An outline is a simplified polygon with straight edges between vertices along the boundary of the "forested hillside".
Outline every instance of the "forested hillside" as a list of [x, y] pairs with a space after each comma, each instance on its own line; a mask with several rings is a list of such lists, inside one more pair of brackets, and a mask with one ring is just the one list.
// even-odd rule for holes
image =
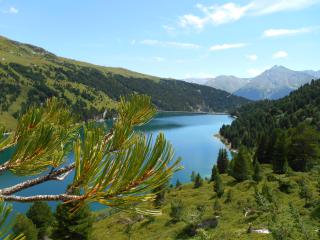
[[130, 71], [125, 69], [103, 67], [76, 61], [59, 57], [41, 48], [0, 37], [0, 122], [10, 128], [15, 126], [17, 116], [32, 104], [39, 104], [49, 97], [57, 96], [65, 100], [82, 119], [94, 118], [103, 113], [107, 107], [111, 114], [120, 96], [132, 93], [143, 93], [151, 96], [154, 104], [161, 110], [198, 111], [210, 111], [221, 112], [228, 111], [248, 102], [249, 101], [241, 97], [231, 96], [226, 92], [212, 88], [170, 79], [163, 79]]
[[263, 136], [270, 136], [273, 131], [278, 128], [283, 130], [297, 127], [300, 124], [305, 123], [316, 128], [318, 130], [320, 130], [320, 80], [317, 80], [303, 86], [286, 97], [282, 99], [274, 101], [267, 100], [249, 104], [240, 108], [232, 113], [238, 118], [229, 126], [223, 126], [220, 131], [220, 134], [229, 140], [234, 148], [238, 148], [241, 144], [250, 147], [257, 146], [258, 140]]

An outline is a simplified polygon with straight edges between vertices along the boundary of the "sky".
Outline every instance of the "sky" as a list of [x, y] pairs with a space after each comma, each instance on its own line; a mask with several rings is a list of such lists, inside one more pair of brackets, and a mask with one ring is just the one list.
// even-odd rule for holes
[[0, 0], [0, 35], [19, 41], [36, 45], [61, 56], [105, 66], [120, 67], [147, 74], [178, 79], [193, 78], [207, 78], [223, 74], [244, 77], [252, 77], [275, 65], [282, 65], [295, 70], [320, 69], [320, 0], [250, 0], [246, 1], [182, 0], [67, 0]]

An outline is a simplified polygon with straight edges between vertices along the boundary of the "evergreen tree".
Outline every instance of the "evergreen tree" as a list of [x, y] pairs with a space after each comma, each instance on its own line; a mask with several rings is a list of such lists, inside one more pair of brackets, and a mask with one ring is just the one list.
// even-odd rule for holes
[[158, 208], [164, 203], [165, 199], [165, 195], [167, 187], [167, 184], [163, 184], [165, 185], [162, 185], [156, 188], [153, 192], [157, 194], [156, 195], [154, 202], [154, 206], [157, 208]]
[[319, 163], [320, 150], [319, 147], [320, 136], [316, 129], [313, 128], [307, 124], [300, 124], [293, 132], [291, 136], [291, 141], [289, 146], [288, 155], [289, 164], [293, 170], [298, 171], [308, 171], [315, 165]]
[[202, 186], [203, 184], [203, 180], [200, 174], [198, 173], [195, 178], [194, 184], [194, 188], [198, 188]]
[[48, 204], [44, 202], [35, 202], [29, 209], [26, 214], [27, 217], [32, 220], [32, 221], [35, 225], [38, 231], [38, 239], [44, 239], [44, 237], [49, 235], [49, 229], [53, 224], [55, 219]]
[[273, 149], [272, 160], [272, 164], [274, 173], [280, 174], [284, 174], [285, 172], [285, 163], [287, 160], [287, 138], [285, 133], [278, 133], [276, 141]]
[[15, 223], [12, 230], [17, 235], [22, 233], [26, 238], [26, 240], [36, 240], [38, 239], [37, 234], [38, 236], [38, 232], [35, 225], [30, 219], [25, 216], [21, 214], [20, 214], [16, 216]]
[[218, 171], [216, 176], [215, 174], [214, 181], [214, 190], [216, 193], [219, 199], [223, 194], [224, 192], [224, 189], [221, 177]]
[[180, 179], [177, 179], [175, 187], [178, 188], [182, 185], [180, 181], [178, 180]]
[[219, 174], [219, 169], [218, 171], [217, 165], [214, 165], [212, 169], [212, 173], [211, 176], [210, 181], [214, 181], [215, 177]]
[[69, 203], [65, 204], [61, 204], [57, 206], [55, 217], [56, 215], [57, 225], [53, 232], [52, 237], [55, 240], [71, 240], [75, 239], [80, 240], [85, 240], [89, 239], [92, 227], [92, 222], [93, 224], [91, 213], [88, 205], [84, 205], [77, 209], [77, 211], [73, 212], [74, 208], [76, 207], [76, 203]]
[[255, 160], [257, 161], [254, 161], [253, 171], [253, 175], [252, 177], [254, 181], [258, 182], [262, 180], [262, 174], [260, 165], [259, 161]]
[[234, 157], [233, 167], [232, 172], [232, 176], [238, 181], [242, 181], [246, 180], [250, 178], [251, 164], [250, 155], [247, 150], [243, 147], [242, 146], [239, 150], [238, 154]]
[[268, 159], [267, 152], [268, 140], [266, 136], [264, 135], [263, 134], [260, 138], [255, 155], [255, 159], [259, 161], [259, 163], [270, 163], [270, 160]]
[[219, 152], [217, 160], [217, 167], [218, 169], [220, 174], [223, 174], [227, 172], [229, 162], [227, 154], [227, 150], [225, 149], [220, 149]]

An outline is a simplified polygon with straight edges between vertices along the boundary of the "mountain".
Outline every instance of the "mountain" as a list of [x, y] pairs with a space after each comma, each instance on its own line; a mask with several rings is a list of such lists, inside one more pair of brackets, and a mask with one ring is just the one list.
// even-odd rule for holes
[[230, 75], [221, 75], [214, 78], [208, 79], [207, 80], [205, 83], [205, 85], [209, 86], [226, 91], [230, 93], [232, 93], [236, 91], [244, 86], [250, 82], [250, 79], [248, 78], [240, 78]]
[[248, 104], [238, 109], [233, 114], [238, 118], [229, 126], [223, 126], [220, 130], [220, 134], [230, 142], [233, 147], [237, 148], [241, 145], [244, 145], [248, 147], [254, 147], [258, 143], [261, 136], [270, 136], [275, 129], [279, 129], [283, 130], [288, 129], [292, 129], [303, 123], [316, 128], [320, 132], [320, 79], [318, 80], [313, 80], [296, 90], [295, 90], [285, 97], [277, 100], [264, 100]]
[[278, 99], [287, 95], [292, 91], [298, 88], [304, 84], [309, 82], [316, 77], [307, 73], [298, 71], [294, 71], [289, 69], [282, 66], [275, 66], [265, 71], [256, 77], [251, 79], [249, 83], [235, 92], [233, 93], [238, 96], [242, 96], [252, 100], [269, 99]]
[[292, 91], [296, 89], [306, 83], [311, 81], [312, 79], [316, 79], [320, 78], [320, 71], [307, 70], [303, 71], [297, 71], [291, 70], [282, 66], [277, 66], [277, 65], [252, 78], [240, 78], [235, 76], [225, 75], [221, 75], [214, 78], [193, 79], [193, 81], [202, 84], [226, 91], [235, 95], [244, 97], [248, 99], [254, 100], [269, 99], [278, 99], [288, 95]]
[[39, 47], [10, 40], [0, 35], [0, 122], [10, 128], [15, 128], [16, 119], [20, 113], [25, 111], [28, 106], [41, 103], [48, 97], [56, 96], [62, 99], [84, 120], [101, 116], [107, 107], [109, 114], [112, 114], [121, 95], [137, 93], [150, 95], [154, 104], [161, 110], [184, 111], [209, 111], [220, 112], [229, 111], [250, 101], [241, 97], [231, 96], [226, 92], [209, 87], [172, 79], [164, 79], [131, 71], [121, 68], [104, 67], [60, 57]]
[[304, 70], [306, 71], [302, 71], [305, 72], [307, 74], [308, 74], [318, 79], [319, 77], [320, 79], [320, 69], [319, 71], [309, 70]]

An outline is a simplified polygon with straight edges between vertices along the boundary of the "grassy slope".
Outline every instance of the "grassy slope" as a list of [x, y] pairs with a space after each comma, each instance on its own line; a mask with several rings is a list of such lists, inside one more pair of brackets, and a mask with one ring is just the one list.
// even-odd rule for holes
[[[219, 223], [217, 227], [208, 231], [212, 239], [227, 240], [225, 239], [254, 240], [272, 239], [270, 235], [253, 233], [249, 234], [246, 232], [251, 222], [254, 228], [268, 228], [268, 216], [264, 214], [257, 218], [253, 216], [245, 218], [243, 210], [245, 206], [250, 206], [254, 207], [254, 182], [250, 181], [246, 181], [241, 183], [235, 183], [232, 177], [225, 175], [221, 175], [225, 186], [225, 193], [220, 202], [222, 206], [222, 210], [220, 214]], [[186, 237], [177, 237], [186, 225], [183, 221], [175, 224], [170, 223], [170, 219], [169, 215], [170, 209], [170, 203], [174, 200], [181, 199], [186, 207], [186, 211], [194, 208], [198, 205], [204, 205], [206, 208], [204, 219], [214, 216], [213, 209], [215, 198], [213, 191], [212, 183], [206, 183], [201, 187], [195, 190], [192, 184], [185, 184], [179, 189], [171, 189], [166, 195], [166, 200], [162, 208], [163, 212], [162, 216], [156, 217], [154, 221], [150, 221], [146, 218], [134, 224], [133, 225], [131, 239], [151, 239], [155, 240], [176, 239], [189, 239]], [[289, 202], [293, 202], [294, 206], [298, 209], [306, 226], [308, 231], [314, 233], [318, 226], [320, 216], [318, 215], [318, 219], [311, 218], [311, 212], [316, 210], [309, 208], [304, 208], [304, 201], [299, 196], [299, 186], [295, 184], [294, 193], [288, 194], [278, 191], [278, 182], [274, 181], [265, 182], [272, 188], [280, 207], [281, 211], [280, 215], [284, 218], [289, 216], [288, 209]], [[134, 217], [130, 214], [121, 212], [98, 222], [94, 226], [93, 239], [102, 240], [107, 236], [112, 236], [112, 240], [129, 239], [126, 233], [127, 226], [126, 222]], [[294, 181], [303, 178], [307, 179], [313, 193], [318, 194], [316, 188], [316, 173], [296, 173], [289, 178]], [[234, 197], [231, 203], [225, 203], [226, 192], [231, 189]], [[264, 175], [271, 174], [271, 170], [269, 166], [264, 166]], [[266, 181], [259, 182], [258, 188], [261, 189], [262, 184]], [[285, 178], [285, 176], [273, 175], [280, 178]], [[319, 195], [317, 195], [319, 201]]]
[[15, 127], [16, 121], [13, 116], [17, 116], [23, 106], [22, 111], [31, 104], [40, 104], [46, 97], [57, 96], [63, 98], [77, 113], [85, 118], [92, 118], [103, 112], [105, 108], [114, 109], [120, 96], [134, 93], [147, 94], [151, 96], [154, 104], [161, 110], [204, 111], [226, 111], [248, 102], [248, 100], [233, 96], [225, 92], [208, 87], [169, 79], [164, 79], [131, 71], [121, 68], [115, 68], [99, 66], [87, 63], [59, 57], [41, 48], [26, 44], [19, 43], [0, 36], [0, 84], [7, 84], [3, 89], [14, 86], [15, 90], [0, 91], [0, 122], [11, 128]]

